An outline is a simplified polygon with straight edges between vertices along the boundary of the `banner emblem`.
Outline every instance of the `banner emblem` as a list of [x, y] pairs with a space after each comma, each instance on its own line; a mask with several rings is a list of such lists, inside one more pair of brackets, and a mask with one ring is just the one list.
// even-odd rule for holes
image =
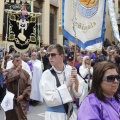
[[94, 16], [97, 12], [98, 10], [99, 0], [77, 0], [77, 4], [78, 2], [77, 7], [78, 9], [81, 14], [85, 17], [90, 17]]

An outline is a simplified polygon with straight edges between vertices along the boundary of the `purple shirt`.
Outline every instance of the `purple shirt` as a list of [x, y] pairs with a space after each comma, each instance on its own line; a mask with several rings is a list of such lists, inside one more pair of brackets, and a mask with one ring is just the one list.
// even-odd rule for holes
[[101, 101], [96, 97], [95, 96], [94, 94], [89, 94], [83, 101], [79, 108], [78, 113], [78, 119], [76, 120], [120, 120], [120, 115], [119, 117], [120, 109], [120, 100], [119, 102], [114, 98], [106, 98], [106, 100], [110, 103], [105, 103]]

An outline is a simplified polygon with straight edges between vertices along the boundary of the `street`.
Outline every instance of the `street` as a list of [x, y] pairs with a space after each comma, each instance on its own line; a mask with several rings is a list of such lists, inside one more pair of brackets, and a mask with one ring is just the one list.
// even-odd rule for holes
[[[46, 106], [44, 102], [42, 103], [41, 103], [38, 105], [34, 107], [30, 105], [30, 106], [29, 110], [27, 114], [28, 118], [28, 120], [44, 120], [45, 110], [45, 106]], [[0, 113], [0, 120], [5, 120], [4, 113], [4, 112], [1, 108]], [[76, 108], [75, 103], [73, 106], [75, 111], [76, 111]]]

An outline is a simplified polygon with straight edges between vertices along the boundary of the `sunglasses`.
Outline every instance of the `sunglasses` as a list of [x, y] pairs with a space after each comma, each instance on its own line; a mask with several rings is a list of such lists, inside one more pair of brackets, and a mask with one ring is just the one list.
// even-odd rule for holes
[[54, 56], [58, 55], [60, 54], [53, 53], [49, 53], [45, 56], [50, 57], [51, 56], [52, 57], [56, 57]]
[[117, 81], [120, 81], [120, 75], [110, 75], [108, 76], [104, 76], [103, 79], [104, 80], [108, 82], [114, 82], [116, 78]]

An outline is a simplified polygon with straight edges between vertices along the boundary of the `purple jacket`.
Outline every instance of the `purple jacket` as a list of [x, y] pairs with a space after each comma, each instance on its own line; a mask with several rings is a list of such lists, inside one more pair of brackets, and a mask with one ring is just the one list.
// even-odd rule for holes
[[120, 114], [119, 116], [120, 110], [120, 100], [119, 102], [114, 98], [106, 98], [106, 100], [110, 103], [105, 103], [101, 101], [96, 97], [95, 96], [94, 94], [89, 94], [83, 101], [79, 108], [78, 113], [78, 119], [76, 120], [120, 120]]

